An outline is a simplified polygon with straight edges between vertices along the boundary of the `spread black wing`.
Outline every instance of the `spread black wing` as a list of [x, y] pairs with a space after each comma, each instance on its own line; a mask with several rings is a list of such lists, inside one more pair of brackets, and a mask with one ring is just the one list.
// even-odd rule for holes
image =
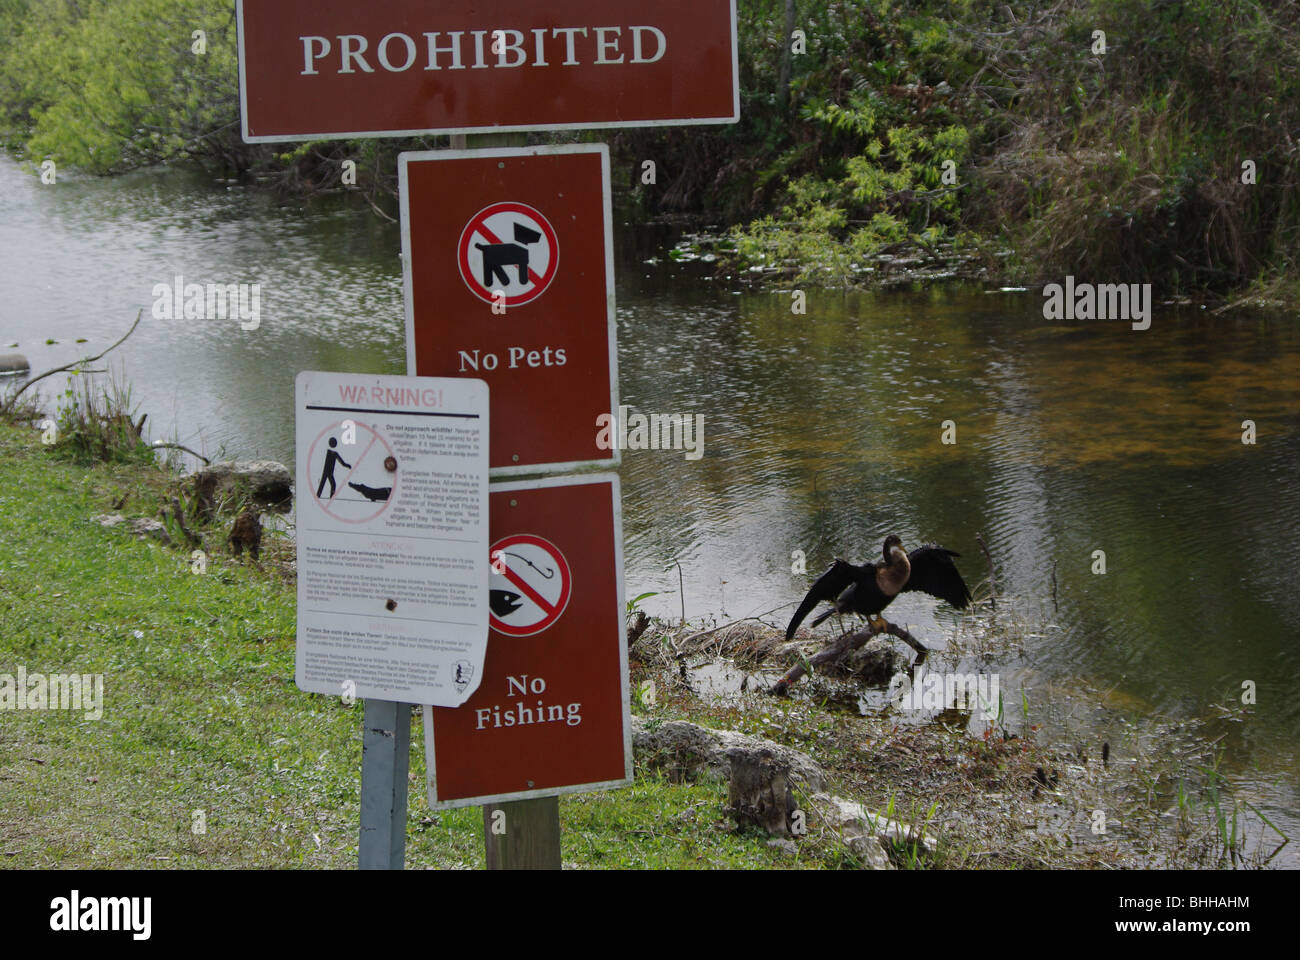
[[859, 574], [857, 568], [843, 560], [837, 558], [813, 585], [796, 611], [786, 631], [786, 640], [792, 639], [796, 629], [808, 614], [820, 601], [833, 601], [848, 587], [857, 581]]
[[930, 543], [917, 548], [908, 554], [911, 570], [909, 578], [902, 590], [907, 591], [922, 591], [947, 602], [959, 609], [967, 608], [971, 600], [971, 594], [952, 560], [960, 554]]

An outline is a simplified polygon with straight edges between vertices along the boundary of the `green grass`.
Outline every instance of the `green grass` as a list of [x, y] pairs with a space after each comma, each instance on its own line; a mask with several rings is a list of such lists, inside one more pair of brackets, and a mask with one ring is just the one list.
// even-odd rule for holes
[[[103, 674], [105, 699], [99, 720], [71, 711], [0, 711], [0, 868], [351, 868], [356, 865], [363, 705], [299, 691], [294, 682], [295, 597], [286, 544], [268, 535], [260, 567], [221, 553], [222, 527], [202, 529], [210, 554], [205, 574], [192, 574], [188, 549], [144, 542], [89, 521], [120, 502], [125, 515], [154, 517], [177, 486], [171, 474], [140, 462], [84, 465], [41, 445], [39, 431], [0, 424], [0, 672]], [[1205, 865], [1207, 844], [1240, 859], [1246, 840], [1236, 804], [1212, 776], [1203, 803], [1200, 770], [1133, 761], [1134, 777], [1079, 760], [1077, 771], [1040, 793], [1035, 767], [1053, 770], [1061, 762], [1050, 746], [991, 730], [983, 739], [936, 724], [911, 726], [836, 708], [834, 682], [813, 677], [788, 701], [747, 693], [748, 700], [711, 702], [694, 696], [678, 683], [675, 659], [656, 666], [643, 650], [630, 678], [633, 691], [652, 678], [658, 690], [655, 706], [636, 700], [632, 710], [652, 721], [678, 718], [776, 740], [812, 755], [825, 767], [833, 793], [861, 800], [874, 816], [900, 816], [939, 841], [935, 855], [918, 857], [914, 844], [896, 844], [892, 859], [903, 868], [1142, 866], [1155, 854], [1163, 865]], [[860, 864], [838, 832], [812, 818], [794, 856], [767, 846], [767, 835], [733, 828], [724, 782], [679, 782], [644, 756], [628, 789], [561, 797], [562, 857], [567, 866], [614, 869], [851, 868]], [[422, 722], [412, 720], [407, 867], [483, 868], [483, 825], [478, 807], [434, 813], [427, 808]], [[1098, 789], [1120, 803], [1134, 835], [1095, 843], [1085, 835], [1080, 812], [1095, 808]], [[1153, 796], [1157, 774], [1181, 790], [1177, 798]], [[1176, 802], [1177, 823], [1158, 815]], [[1055, 825], [1047, 832], [1024, 829], [1037, 821]], [[206, 830], [193, 831], [199, 810]]]
[[[35, 431], [0, 425], [0, 672], [104, 674], [104, 708], [98, 721], [66, 710], [0, 712], [0, 866], [15, 868], [353, 867], [357, 856], [362, 705], [300, 692], [294, 684], [295, 601], [292, 583], [269, 567], [261, 571], [225, 556], [212, 556], [205, 575], [191, 574], [187, 550], [144, 542], [88, 521], [127, 493], [126, 515], [154, 516], [171, 480], [166, 473], [138, 465], [80, 465], [50, 456]], [[790, 859], [764, 845], [767, 837], [736, 833], [727, 817], [725, 784], [678, 785], [640, 768], [632, 788], [561, 799], [563, 857], [567, 864], [605, 868], [693, 868], [789, 866]], [[407, 859], [408, 867], [483, 867], [482, 817], [478, 807], [431, 814], [424, 799], [423, 727], [413, 721]], [[203, 811], [207, 832], [194, 833], [195, 811]]]

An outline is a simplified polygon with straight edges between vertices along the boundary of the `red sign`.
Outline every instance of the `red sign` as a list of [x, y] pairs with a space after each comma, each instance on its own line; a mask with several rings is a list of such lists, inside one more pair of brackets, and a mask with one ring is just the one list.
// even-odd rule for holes
[[597, 418], [618, 411], [608, 151], [603, 144], [514, 149], [449, 150], [401, 154], [399, 164], [408, 372], [413, 375], [481, 378], [489, 383], [491, 402], [489, 465], [496, 474], [567, 470], [586, 465], [617, 465], [618, 445], [599, 446]]
[[688, 4], [646, 0], [551, 0], [533, 5], [511, 0], [454, 0], [446, 3], [400, 0], [240, 0], [237, 4], [241, 107], [244, 140], [251, 142], [470, 132], [736, 122], [739, 112], [735, 0], [694, 0]]
[[[459, 708], [425, 708], [430, 806], [437, 808], [489, 803], [629, 785], [632, 773], [626, 646], [624, 635], [620, 500], [617, 476], [602, 475], [493, 484], [488, 498], [492, 564], [508, 572], [493, 575], [493, 613], [482, 681], [476, 692]], [[524, 633], [504, 632], [501, 626], [516, 621], [544, 625]]]

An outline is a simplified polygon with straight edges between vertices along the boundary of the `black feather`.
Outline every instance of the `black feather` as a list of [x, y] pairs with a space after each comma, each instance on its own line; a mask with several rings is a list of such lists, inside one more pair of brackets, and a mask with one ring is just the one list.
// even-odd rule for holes
[[961, 555], [934, 544], [926, 544], [908, 553], [911, 572], [902, 591], [922, 591], [945, 601], [958, 609], [964, 609], [970, 604], [971, 595], [952, 559]]
[[[794, 614], [786, 630], [786, 640], [792, 639], [797, 628], [818, 603], [831, 602], [832, 608], [816, 617], [811, 624], [816, 626], [835, 613], [853, 612], [868, 617], [880, 614], [895, 598], [880, 589], [876, 575], [887, 566], [882, 561], [858, 566], [837, 558], [812, 586]], [[908, 553], [911, 574], [900, 592], [912, 590], [926, 592], [963, 610], [970, 604], [971, 594], [952, 561], [958, 554], [935, 544], [926, 544]]]
[[858, 577], [858, 568], [837, 557], [832, 564], [811, 587], [792, 618], [786, 632], [787, 640], [792, 639], [796, 629], [811, 610], [821, 601], [835, 601], [846, 589], [855, 584]]

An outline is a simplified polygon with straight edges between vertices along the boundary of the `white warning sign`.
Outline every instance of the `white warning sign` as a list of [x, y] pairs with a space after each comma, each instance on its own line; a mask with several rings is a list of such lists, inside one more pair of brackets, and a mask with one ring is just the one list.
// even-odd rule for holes
[[296, 521], [298, 586], [297, 683], [303, 691], [454, 707], [472, 695], [481, 678], [488, 628], [487, 496], [488, 386], [482, 380], [302, 372], [296, 377]]
[[489, 303], [502, 303], [507, 307], [519, 306], [535, 299], [544, 292], [556, 274], [559, 258], [559, 245], [554, 229], [541, 213], [529, 205], [517, 202], [500, 202], [489, 205], [469, 220], [462, 232], [458, 246], [458, 265], [462, 277], [472, 293]]
[[492, 629], [508, 636], [523, 637], [540, 633], [558, 621], [566, 609], [572, 590], [572, 576], [568, 562], [556, 545], [541, 537], [528, 534], [516, 534], [498, 540], [491, 548], [490, 608]]

